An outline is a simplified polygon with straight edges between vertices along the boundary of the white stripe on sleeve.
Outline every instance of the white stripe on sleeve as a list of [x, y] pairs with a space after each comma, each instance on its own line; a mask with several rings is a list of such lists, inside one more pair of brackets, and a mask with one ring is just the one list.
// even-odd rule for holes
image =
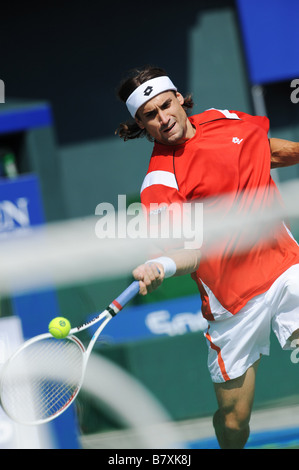
[[171, 187], [178, 190], [178, 187], [174, 173], [168, 172], [169, 171], [164, 171], [156, 170], [158, 171], [153, 171], [147, 174], [144, 180], [141, 189], [140, 193], [141, 192], [148, 187], [154, 185], [162, 185], [166, 186]]
[[211, 108], [206, 111], [211, 110], [215, 110], [222, 113], [226, 118], [233, 119], [240, 119], [238, 115], [235, 113], [233, 113], [228, 110], [222, 110], [214, 108]]

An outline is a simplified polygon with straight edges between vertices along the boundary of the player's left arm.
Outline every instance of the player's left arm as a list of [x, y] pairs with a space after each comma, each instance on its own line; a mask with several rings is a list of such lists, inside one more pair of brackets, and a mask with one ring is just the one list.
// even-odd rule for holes
[[291, 166], [295, 164], [299, 163], [299, 143], [277, 138], [269, 138], [271, 154], [271, 168], [277, 168]]

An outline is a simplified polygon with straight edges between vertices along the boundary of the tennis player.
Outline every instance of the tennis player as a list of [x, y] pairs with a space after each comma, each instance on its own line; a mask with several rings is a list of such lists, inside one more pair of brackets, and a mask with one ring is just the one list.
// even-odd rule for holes
[[[289, 349], [293, 340], [299, 338], [299, 247], [285, 222], [281, 219], [275, 226], [269, 228], [270, 237], [257, 239], [244, 253], [237, 249], [241, 234], [219, 240], [216, 252], [205, 253], [205, 241], [200, 249], [180, 249], [171, 253], [165, 253], [137, 267], [133, 272], [134, 278], [140, 281], [140, 293], [144, 295], [156, 289], [166, 277], [189, 274], [198, 285], [202, 303], [202, 312], [209, 325], [205, 334], [209, 348], [208, 365], [215, 390], [218, 404], [213, 420], [216, 435], [221, 448], [244, 448], [249, 436], [249, 425], [254, 396], [256, 372], [261, 356], [269, 354], [269, 339], [271, 327], [275, 333], [283, 349]], [[153, 141], [153, 149], [147, 173], [141, 187], [141, 201], [150, 212], [151, 203], [157, 203], [161, 207], [188, 201], [208, 201], [212, 198], [220, 214], [231, 210], [222, 204], [225, 195], [239, 201], [239, 207], [245, 210], [254, 206], [263, 206], [265, 210], [281, 202], [280, 194], [270, 174], [271, 168], [289, 166], [299, 162], [299, 144], [279, 139], [268, 138], [269, 122], [267, 117], [250, 115], [238, 111], [210, 109], [196, 115], [187, 116], [193, 105], [191, 95], [183, 97], [164, 70], [156, 67], [147, 66], [140, 70], [136, 70], [119, 86], [118, 95], [127, 107], [132, 118], [118, 127], [118, 135], [125, 140], [146, 137]]]

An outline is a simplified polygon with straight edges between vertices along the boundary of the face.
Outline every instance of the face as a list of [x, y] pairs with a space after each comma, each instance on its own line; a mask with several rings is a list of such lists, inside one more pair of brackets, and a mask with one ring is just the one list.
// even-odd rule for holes
[[139, 108], [135, 119], [140, 128], [145, 130], [157, 141], [166, 145], [176, 145], [184, 142], [193, 136], [195, 132], [182, 106], [184, 102], [183, 96], [179, 92], [166, 91], [154, 97]]

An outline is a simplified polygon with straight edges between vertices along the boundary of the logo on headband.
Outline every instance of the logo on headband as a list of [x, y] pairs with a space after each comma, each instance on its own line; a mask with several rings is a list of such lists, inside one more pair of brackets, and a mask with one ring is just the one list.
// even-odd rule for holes
[[152, 86], [148, 86], [144, 91], [144, 96], [148, 96], [152, 93], [153, 89], [153, 88]]

